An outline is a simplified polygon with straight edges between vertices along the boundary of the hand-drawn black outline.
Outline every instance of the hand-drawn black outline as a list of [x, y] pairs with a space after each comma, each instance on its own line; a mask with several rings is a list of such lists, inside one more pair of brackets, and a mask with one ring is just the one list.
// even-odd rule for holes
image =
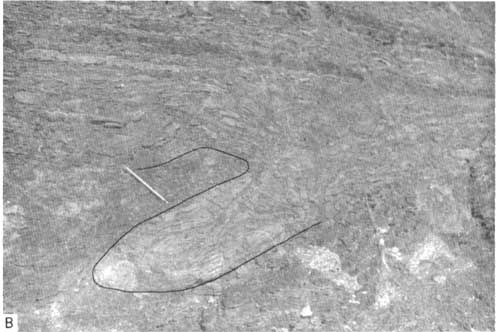
[[228, 268], [227, 270], [212, 278], [198, 281], [188, 286], [177, 289], [159, 290], [127, 290], [113, 287], [109, 287], [101, 284], [95, 279], [95, 270], [97, 266], [112, 249], [128, 234], [141, 225], [169, 211], [194, 198], [214, 188], [234, 180], [248, 173], [250, 169], [249, 161], [244, 158], [228, 152], [216, 148], [205, 146], [201, 146], [193, 149], [179, 155], [165, 162], [147, 167], [137, 168], [134, 170], [145, 170], [159, 167], [181, 158], [189, 154], [202, 149], [206, 149], [215, 151], [224, 154], [242, 161], [246, 164], [246, 168], [242, 173], [213, 185], [184, 199], [177, 203], [141, 221], [134, 225], [120, 236], [100, 257], [92, 267], [92, 281], [100, 288], [127, 293], [169, 293], [187, 291], [215, 281], [233, 272], [242, 266], [265, 254], [275, 248], [283, 244], [304, 233], [310, 229], [322, 223], [320, 222], [315, 223], [297, 232], [280, 242], [272, 245], [264, 250], [241, 263], [233, 267]]

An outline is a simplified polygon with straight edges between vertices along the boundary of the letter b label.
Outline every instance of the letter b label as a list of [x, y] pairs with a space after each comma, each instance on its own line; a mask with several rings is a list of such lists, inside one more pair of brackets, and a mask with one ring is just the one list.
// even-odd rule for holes
[[2, 316], [1, 314], [1, 319], [0, 332], [18, 332], [18, 319], [17, 314], [3, 314]]

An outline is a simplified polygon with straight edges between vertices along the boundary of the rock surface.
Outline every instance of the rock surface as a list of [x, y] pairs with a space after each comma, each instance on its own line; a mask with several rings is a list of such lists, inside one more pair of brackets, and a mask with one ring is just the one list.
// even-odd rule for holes
[[[494, 330], [494, 72], [494, 3], [460, 3], [132, 2], [123, 3], [9, 2], [4, 5], [4, 312], [18, 312], [22, 331], [266, 331]], [[165, 161], [198, 146], [209, 145], [249, 159], [249, 174], [201, 196], [136, 228], [98, 266], [96, 277], [107, 284], [135, 289], [209, 277], [310, 223], [323, 223], [216, 281], [190, 291], [170, 294], [128, 294], [99, 288], [93, 283], [91, 267], [126, 230], [167, 207], [121, 168], [125, 165], [135, 169]], [[238, 161], [212, 154], [195, 154], [165, 168], [139, 172], [173, 204], [242, 169]], [[434, 251], [423, 260], [406, 265], [414, 253], [434, 243]], [[308, 303], [314, 315], [303, 320], [299, 311]], [[428, 241], [429, 234], [440, 241]]]

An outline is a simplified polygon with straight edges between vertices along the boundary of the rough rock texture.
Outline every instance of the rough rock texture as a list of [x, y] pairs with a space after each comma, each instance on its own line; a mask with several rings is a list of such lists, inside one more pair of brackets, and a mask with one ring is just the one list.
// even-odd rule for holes
[[[9, 2], [4, 5], [4, 312], [18, 312], [22, 331], [363, 331], [492, 330], [494, 326], [494, 54], [494, 3], [274, 3], [230, 2], [226, 3], [128, 2]], [[136, 223], [166, 208], [161, 202], [122, 169], [123, 163], [135, 169], [164, 161], [193, 148], [207, 145], [226, 150], [250, 160], [250, 173], [136, 229], [99, 267], [98, 277], [123, 287], [158, 286], [169, 276], [180, 281], [197, 264], [206, 276], [253, 251], [316, 221], [322, 224], [212, 283], [187, 292], [168, 294], [126, 294], [98, 288], [92, 281], [92, 267], [108, 247]], [[163, 171], [140, 173], [174, 204], [202, 187], [240, 171], [239, 162], [199, 153]], [[432, 255], [412, 266], [407, 260], [431, 242], [455, 257]], [[324, 272], [310, 267], [311, 261], [297, 255], [298, 248], [317, 248], [308, 257], [339, 267], [341, 272]], [[312, 314], [307, 318], [299, 315], [308, 304]], [[194, 236], [188, 240], [173, 237], [177, 227], [178, 234]]]
[[470, 183], [469, 190], [471, 210], [472, 216], [478, 219], [483, 229], [484, 229], [484, 237], [494, 244], [495, 218], [494, 220], [495, 196], [495, 186], [494, 171], [495, 167], [494, 163], [494, 155], [491, 154], [484, 156], [484, 154], [474, 160], [470, 168]]

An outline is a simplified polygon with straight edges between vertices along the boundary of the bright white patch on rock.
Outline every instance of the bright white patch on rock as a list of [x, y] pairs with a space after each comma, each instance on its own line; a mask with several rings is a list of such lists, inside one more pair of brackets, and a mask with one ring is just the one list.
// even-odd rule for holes
[[341, 272], [341, 262], [339, 257], [336, 253], [332, 252], [326, 248], [313, 246], [309, 248], [297, 248], [297, 255], [303, 264], [307, 264], [309, 268], [321, 271], [322, 272]]
[[433, 277], [433, 281], [434, 281], [439, 284], [444, 284], [446, 282], [447, 278], [445, 275], [437, 275]]
[[300, 317], [305, 318], [311, 317], [313, 313], [312, 312], [311, 308], [309, 304], [308, 304], [303, 308], [302, 309], [300, 313]]
[[431, 263], [437, 260], [443, 258], [449, 261], [453, 262], [456, 258], [452, 254], [444, 241], [434, 234], [430, 234], [425, 238], [424, 242], [418, 245], [413, 255], [408, 259], [407, 267], [411, 274], [417, 275], [417, 277], [421, 277], [427, 275], [426, 271], [430, 265], [425, 263]]
[[61, 314], [60, 310], [61, 304], [58, 302], [53, 302], [50, 307], [50, 320], [52, 324], [56, 329], [60, 329], [62, 327], [61, 318], [60, 320]]
[[380, 309], [386, 308], [390, 305], [393, 300], [397, 299], [401, 296], [400, 295], [395, 286], [389, 281], [384, 281], [379, 287], [379, 288], [377, 292], [375, 304], [374, 303], [375, 308]]
[[334, 282], [338, 287], [344, 287], [347, 291], [351, 293], [361, 289], [361, 285], [357, 281], [357, 276], [351, 276], [341, 270], [341, 261], [339, 256], [335, 253], [323, 247], [312, 246], [308, 248], [297, 248], [296, 253], [297, 257], [301, 260], [301, 262], [309, 268], [322, 272], [328, 278]]
[[136, 273], [136, 267], [132, 262], [125, 260], [120, 261], [116, 261], [106, 266], [101, 270], [96, 271], [95, 275], [96, 279], [100, 284], [111, 287], [123, 289], [133, 289], [137, 286]]
[[337, 286], [342, 287], [343, 287], [350, 293], [357, 291], [362, 288], [359, 284], [356, 276], [351, 276], [347, 273], [345, 272], [341, 272], [333, 275], [328, 276]]

